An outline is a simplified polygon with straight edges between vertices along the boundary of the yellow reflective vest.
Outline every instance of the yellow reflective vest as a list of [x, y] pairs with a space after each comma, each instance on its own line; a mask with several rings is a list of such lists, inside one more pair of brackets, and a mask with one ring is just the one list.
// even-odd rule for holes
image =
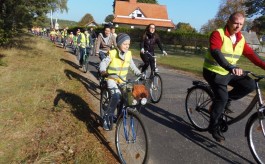
[[[107, 69], [107, 73], [110, 74], [110, 73], [114, 73], [120, 76], [124, 79], [126, 80], [126, 76], [127, 76], [130, 64], [132, 58], [131, 51], [126, 52], [124, 60], [120, 59], [119, 55], [119, 51], [116, 49], [114, 49], [109, 51], [109, 56], [111, 59], [111, 61]], [[111, 76], [110, 78], [115, 80], [118, 83], [123, 83], [123, 81], [118, 78], [114, 76]]]
[[[228, 36], [225, 35], [225, 33], [224, 29], [218, 29], [217, 31], [219, 32], [223, 42], [221, 49], [221, 51], [225, 58], [230, 64], [235, 65], [241, 56], [243, 52], [245, 41], [243, 34], [241, 39], [236, 45], [234, 49], [233, 44], [231, 40]], [[205, 56], [204, 64], [203, 67], [213, 72], [217, 73], [221, 75], [226, 75], [230, 72], [226, 70], [217, 63], [210, 53], [209, 51]]]

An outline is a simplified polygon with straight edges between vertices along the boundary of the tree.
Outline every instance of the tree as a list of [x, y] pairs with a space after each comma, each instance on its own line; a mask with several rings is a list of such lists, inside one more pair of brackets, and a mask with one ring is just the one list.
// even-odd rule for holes
[[246, 0], [245, 4], [247, 8], [246, 12], [248, 16], [248, 17], [257, 16], [259, 16], [253, 21], [253, 25], [251, 29], [257, 32], [257, 34], [262, 35], [264, 35], [265, 33], [265, 16], [265, 0]]
[[219, 9], [215, 17], [216, 18], [214, 18], [210, 20], [205, 24], [201, 27], [200, 31], [204, 33], [208, 33], [218, 28], [223, 27], [224, 27], [226, 23], [229, 18], [230, 15], [235, 12], [238, 11], [245, 13], [246, 9], [246, 8], [244, 5], [244, 4], [246, 0], [232, 0], [234, 1], [228, 0], [222, 0], [220, 4]]
[[190, 33], [195, 33], [196, 31], [196, 29], [194, 28], [188, 23], [179, 22], [176, 26], [176, 30], [181, 32]]
[[246, 9], [246, 7], [244, 5], [245, 0], [236, 0], [230, 1], [232, 0], [222, 0], [217, 13], [215, 17], [215, 22], [217, 25], [217, 27], [223, 27], [226, 23], [228, 19], [231, 14], [237, 11], [244, 13], [245, 13]]
[[54, 10], [60, 9], [62, 11], [66, 10], [67, 12], [67, 0], [37, 0], [39, 1], [31, 0], [1, 0], [0, 7], [0, 46], [3, 42], [7, 42], [9, 38], [10, 38], [18, 32], [24, 28], [29, 28], [33, 26], [35, 24], [39, 22], [40, 23], [46, 16], [46, 15], [51, 9]]
[[88, 13], [83, 16], [83, 17], [78, 23], [79, 26], [84, 26], [88, 23], [92, 21], [94, 21], [94, 19], [92, 15]]
[[111, 14], [109, 15], [105, 18], [105, 22], [113, 22], [114, 16], [115, 15]]
[[250, 18], [251, 17], [254, 15], [265, 15], [265, 0], [246, 0], [245, 5], [247, 8], [246, 12]]
[[213, 31], [218, 28], [215, 22], [215, 19], [209, 19], [211, 20], [207, 20], [209, 21], [201, 27], [200, 32], [204, 34], [208, 34], [212, 32]]

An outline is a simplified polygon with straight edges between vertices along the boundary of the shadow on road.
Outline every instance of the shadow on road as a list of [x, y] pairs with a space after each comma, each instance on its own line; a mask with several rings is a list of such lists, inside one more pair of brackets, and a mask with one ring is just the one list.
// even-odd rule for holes
[[[180, 117], [152, 104], [148, 104], [146, 107], [146, 110], [142, 110], [142, 114], [167, 127], [175, 130], [180, 134], [194, 143], [222, 159], [228, 163], [240, 163], [242, 162], [237, 162], [235, 158], [231, 159], [227, 156], [224, 156], [224, 154], [231, 153], [233, 157], [234, 156], [243, 160], [248, 163], [253, 163], [247, 159], [236, 152], [230, 150], [222, 145], [215, 142], [206, 137], [201, 135], [197, 132], [190, 126], [192, 125], [188, 123]], [[220, 152], [224, 152], [225, 153], [220, 153]]]
[[75, 94], [69, 92], [63, 91], [65, 90], [58, 89], [57, 91], [57, 95], [54, 100], [54, 106], [57, 106], [60, 100], [64, 101], [66, 103], [71, 106], [71, 111], [74, 116], [81, 121], [82, 121], [86, 124], [88, 132], [91, 133], [93, 133], [96, 138], [102, 143], [103, 143], [113, 156], [118, 160], [118, 158], [115, 151], [112, 149], [107, 140], [101, 133], [99, 129], [98, 128], [100, 125], [100, 117], [90, 109], [88, 104], [79, 96]]

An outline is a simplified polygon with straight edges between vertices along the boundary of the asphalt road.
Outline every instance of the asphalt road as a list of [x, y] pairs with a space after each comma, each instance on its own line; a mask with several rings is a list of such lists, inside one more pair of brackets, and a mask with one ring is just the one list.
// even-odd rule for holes
[[[222, 164], [229, 163], [255, 163], [248, 147], [246, 138], [244, 135], [245, 126], [248, 118], [246, 118], [237, 123], [230, 126], [228, 131], [224, 134], [226, 138], [225, 142], [219, 143], [215, 142], [214, 140], [208, 132], [197, 132], [191, 125], [186, 114], [185, 107], [185, 99], [187, 91], [187, 88], [191, 87], [193, 80], [198, 79], [195, 76], [171, 69], [165, 68], [158, 66], [163, 82], [163, 95], [161, 101], [156, 104], [148, 104], [142, 114], [144, 121], [148, 128], [150, 139], [150, 157], [149, 164], [164, 164], [189, 163], [208, 164], [218, 163]], [[249, 96], [237, 102], [233, 102], [232, 106], [235, 108], [235, 113], [242, 110], [250, 100]], [[96, 71], [95, 64], [99, 62], [98, 56], [90, 56], [90, 65], [88, 74], [95, 76]], [[109, 132], [108, 139], [110, 143], [114, 143], [114, 132]], [[94, 77], [90, 80], [96, 80]]]

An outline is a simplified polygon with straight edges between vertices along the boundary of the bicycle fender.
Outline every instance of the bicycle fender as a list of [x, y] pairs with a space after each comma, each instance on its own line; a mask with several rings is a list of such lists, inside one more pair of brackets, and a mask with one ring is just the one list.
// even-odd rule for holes
[[249, 129], [252, 122], [257, 116], [258, 118], [258, 113], [256, 112], [252, 114], [248, 120], [246, 124], [245, 131], [245, 137], [248, 135]]

